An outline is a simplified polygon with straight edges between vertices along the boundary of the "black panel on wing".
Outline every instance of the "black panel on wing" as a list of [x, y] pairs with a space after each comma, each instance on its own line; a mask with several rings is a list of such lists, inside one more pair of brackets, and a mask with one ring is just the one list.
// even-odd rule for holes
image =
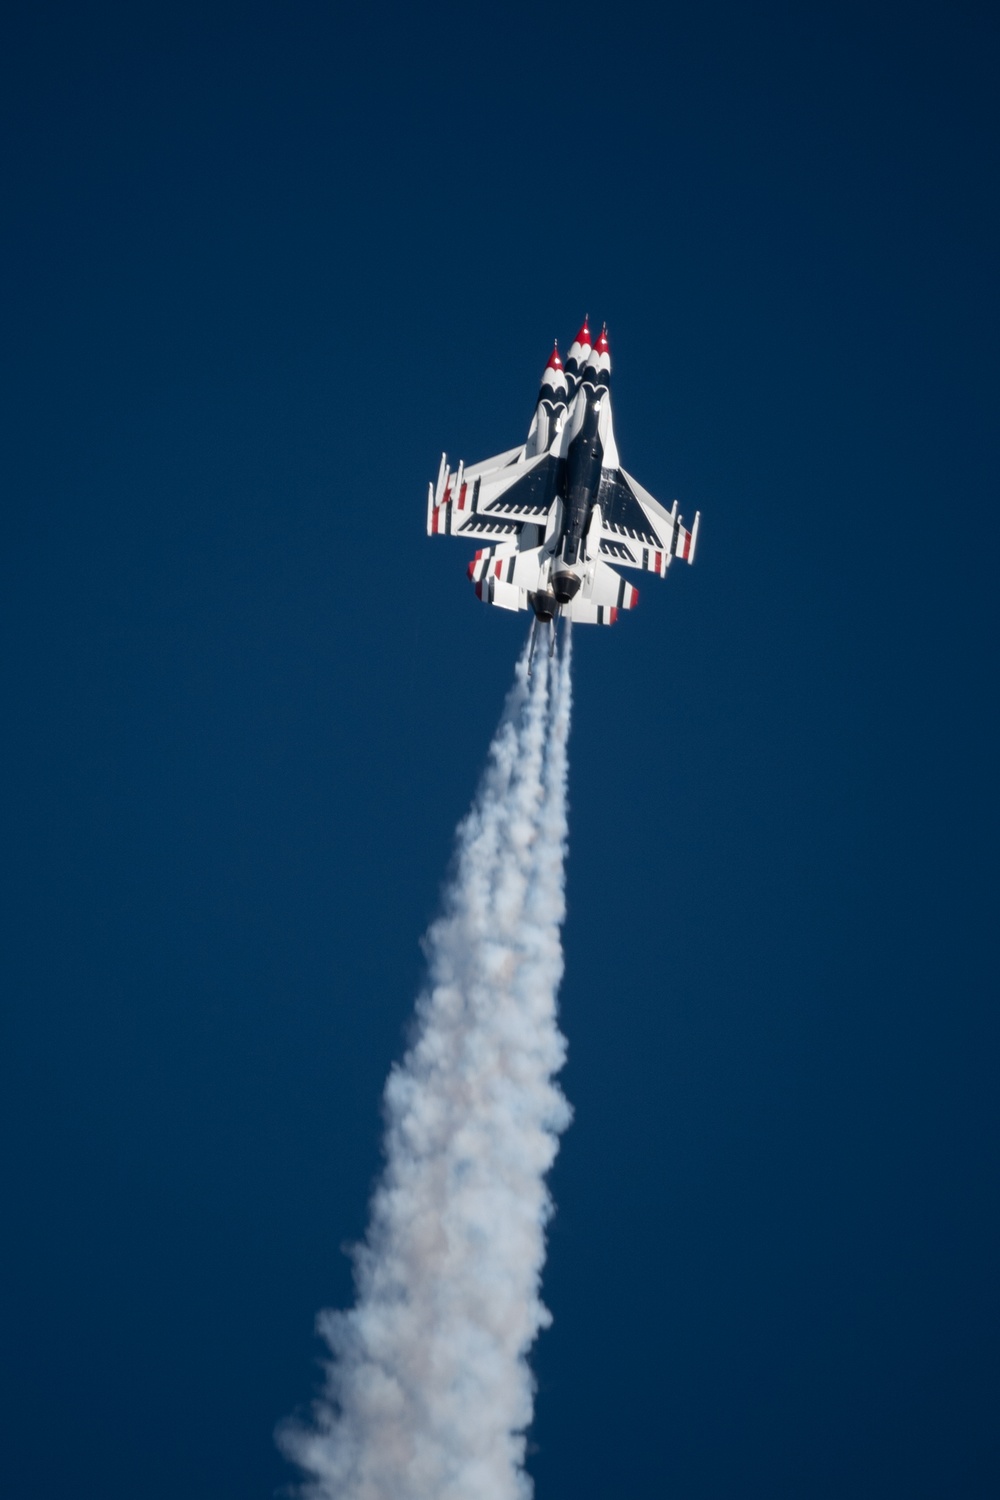
[[664, 543], [654, 530], [647, 516], [619, 470], [615, 471], [605, 470], [602, 474], [598, 497], [604, 527], [619, 535], [640, 541], [651, 547], [664, 549]]
[[526, 475], [509, 486], [494, 500], [483, 506], [480, 514], [491, 517], [507, 517], [524, 520], [546, 516], [556, 492], [556, 483], [560, 461], [551, 455], [546, 455]]
[[482, 514], [471, 516], [462, 522], [456, 533], [465, 536], [498, 536], [515, 535], [520, 531], [523, 523], [507, 517], [496, 518]]
[[600, 542], [599, 549], [601, 555], [613, 558], [625, 564], [637, 565], [637, 560], [631, 549], [622, 542], [609, 540], [602, 538]]

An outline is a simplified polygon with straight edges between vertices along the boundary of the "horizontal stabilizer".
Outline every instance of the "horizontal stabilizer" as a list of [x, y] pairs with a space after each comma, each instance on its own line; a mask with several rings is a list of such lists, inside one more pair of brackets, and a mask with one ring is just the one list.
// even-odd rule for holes
[[521, 589], [534, 591], [538, 587], [541, 562], [541, 548], [536, 547], [521, 551], [508, 544], [481, 549], [468, 567], [468, 575], [474, 583], [490, 576], [499, 581], [515, 585]]
[[577, 623], [614, 624], [621, 610], [633, 609], [638, 601], [638, 590], [607, 564], [598, 560], [588, 565], [580, 592], [561, 612], [565, 617]]
[[597, 605], [578, 596], [569, 604], [560, 609], [560, 615], [576, 624], [596, 624], [611, 625], [617, 621], [619, 611], [617, 607]]
[[[468, 575], [479, 599], [512, 611], [531, 608], [531, 596], [543, 588], [548, 592], [547, 573], [548, 554], [540, 547], [519, 551], [509, 543], [479, 550], [468, 567]], [[586, 565], [579, 591], [570, 603], [560, 607], [560, 614], [578, 623], [613, 624], [620, 611], [634, 608], [638, 600], [638, 590], [607, 564], [595, 559]]]
[[529, 604], [525, 591], [512, 584], [504, 582], [491, 574], [475, 584], [476, 594], [482, 601], [501, 608], [514, 611], [524, 610], [528, 608]]

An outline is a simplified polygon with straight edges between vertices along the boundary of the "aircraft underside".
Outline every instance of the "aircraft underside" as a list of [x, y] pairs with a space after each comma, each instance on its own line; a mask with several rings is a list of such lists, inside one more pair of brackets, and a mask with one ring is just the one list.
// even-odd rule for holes
[[616, 570], [622, 567], [665, 576], [674, 557], [693, 562], [700, 518], [697, 513], [690, 532], [683, 526], [676, 500], [669, 511], [620, 467], [611, 411], [610, 364], [606, 330], [593, 345], [586, 321], [572, 344], [564, 367], [556, 349], [549, 360], [526, 443], [481, 463], [452, 472], [443, 454], [437, 481], [428, 487], [427, 534], [459, 536], [478, 544], [467, 572], [481, 601], [508, 610], [532, 610], [538, 623], [554, 622], [559, 616], [583, 624], [614, 624], [620, 612], [635, 607], [639, 591]]

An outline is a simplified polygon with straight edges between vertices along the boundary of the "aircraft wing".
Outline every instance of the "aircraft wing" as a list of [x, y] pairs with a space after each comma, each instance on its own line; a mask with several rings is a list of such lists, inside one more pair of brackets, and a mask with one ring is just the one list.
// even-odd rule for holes
[[526, 525], [544, 526], [554, 494], [558, 460], [547, 452], [526, 460], [521, 447], [493, 461], [467, 469], [462, 465], [452, 474], [443, 455], [437, 486], [428, 486], [427, 534], [443, 534], [467, 537], [481, 542], [510, 540]]
[[598, 497], [600, 519], [596, 537], [589, 538], [589, 544], [602, 558], [621, 566], [654, 572], [663, 577], [675, 555], [693, 563], [700, 519], [697, 513], [690, 532], [685, 528], [677, 512], [677, 501], [669, 512], [633, 478], [623, 468], [603, 472]]

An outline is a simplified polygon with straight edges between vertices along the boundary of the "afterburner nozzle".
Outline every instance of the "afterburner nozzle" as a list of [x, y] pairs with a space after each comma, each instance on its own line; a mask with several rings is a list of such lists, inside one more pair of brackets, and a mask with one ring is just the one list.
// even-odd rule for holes
[[563, 605], [570, 603], [580, 589], [581, 579], [572, 572], [557, 572], [552, 579], [554, 594], [559, 603]]

